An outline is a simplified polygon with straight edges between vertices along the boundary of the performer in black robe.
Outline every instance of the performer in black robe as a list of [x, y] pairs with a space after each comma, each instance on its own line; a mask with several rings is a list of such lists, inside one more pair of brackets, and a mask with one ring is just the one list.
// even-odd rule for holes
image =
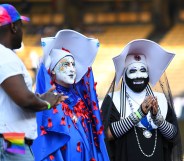
[[[175, 55], [166, 51], [153, 41], [143, 39], [140, 39], [129, 42], [123, 50], [121, 54], [113, 59], [116, 71], [116, 75], [102, 104], [102, 108], [103, 120], [106, 133], [106, 144], [111, 161], [182, 161], [182, 155], [180, 135], [177, 120], [173, 106], [172, 97], [166, 75], [165, 70]], [[119, 83], [121, 78], [121, 83]]]

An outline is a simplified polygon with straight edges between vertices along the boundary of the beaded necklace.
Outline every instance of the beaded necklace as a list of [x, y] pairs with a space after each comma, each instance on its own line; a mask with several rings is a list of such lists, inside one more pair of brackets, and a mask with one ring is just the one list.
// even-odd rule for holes
[[[153, 129], [151, 125], [151, 118], [150, 116], [149, 121], [145, 115], [145, 117], [141, 119], [141, 121], [142, 125], [146, 127], [146, 130], [143, 131], [146, 131], [142, 134], [147, 138], [150, 138], [152, 135], [151, 130], [153, 130]], [[141, 105], [135, 100], [131, 97], [130, 96], [126, 91], [126, 96], [128, 99], [129, 104], [131, 104], [133, 108], [133, 105], [130, 100], [131, 99], [139, 106]]]
[[[136, 138], [138, 145], [139, 148], [142, 154], [147, 157], [152, 157], [154, 154], [156, 148], [157, 140], [157, 131], [155, 128], [155, 140], [153, 150], [151, 154], [146, 154], [143, 150], [140, 144], [140, 143], [136, 129], [135, 125], [134, 127], [134, 131], [135, 131]], [[130, 99], [130, 97], [127, 92], [126, 94], [129, 104], [131, 111], [134, 112], [133, 109], [133, 105]]]

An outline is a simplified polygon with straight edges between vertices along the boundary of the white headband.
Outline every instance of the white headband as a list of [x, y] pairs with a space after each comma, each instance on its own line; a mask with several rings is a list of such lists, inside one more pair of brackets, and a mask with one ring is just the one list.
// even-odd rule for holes
[[141, 63], [146, 65], [147, 67], [146, 57], [144, 55], [138, 54], [130, 54], [129, 56], [128, 54], [125, 60], [125, 68], [134, 63]]
[[61, 49], [52, 49], [50, 55], [49, 53], [50, 57], [50, 68], [49, 66], [50, 71], [52, 71], [58, 62], [63, 58], [67, 56], [72, 56], [73, 57], [71, 53], [65, 50]]

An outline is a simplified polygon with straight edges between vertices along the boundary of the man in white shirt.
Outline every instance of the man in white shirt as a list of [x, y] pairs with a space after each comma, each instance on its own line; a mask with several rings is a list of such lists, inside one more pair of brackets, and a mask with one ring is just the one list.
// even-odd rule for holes
[[[65, 97], [58, 94], [53, 93], [54, 88], [42, 95], [35, 94], [31, 92], [32, 86], [32, 80], [25, 66], [18, 56], [17, 56], [13, 50], [21, 47], [22, 37], [23, 37], [22, 26], [22, 20], [28, 21], [28, 18], [20, 15], [16, 9], [10, 4], [1, 4], [0, 7], [0, 71], [0, 133], [0, 157], [7, 161], [33, 161], [34, 159], [31, 152], [29, 147], [33, 139], [35, 139], [37, 135], [37, 129], [35, 116], [35, 112], [49, 109], [54, 106], [61, 101], [65, 99]], [[14, 153], [16, 150], [10, 151], [10, 146], [14, 143], [6, 138], [7, 134], [14, 135], [22, 134], [26, 137], [23, 138], [25, 145], [23, 145], [25, 154], [20, 154]]]

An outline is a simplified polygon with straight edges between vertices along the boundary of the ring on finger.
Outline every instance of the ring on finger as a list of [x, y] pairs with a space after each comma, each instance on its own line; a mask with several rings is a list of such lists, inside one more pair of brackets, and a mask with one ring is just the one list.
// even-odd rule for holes
[[52, 93], [56, 96], [57, 96], [57, 92]]

